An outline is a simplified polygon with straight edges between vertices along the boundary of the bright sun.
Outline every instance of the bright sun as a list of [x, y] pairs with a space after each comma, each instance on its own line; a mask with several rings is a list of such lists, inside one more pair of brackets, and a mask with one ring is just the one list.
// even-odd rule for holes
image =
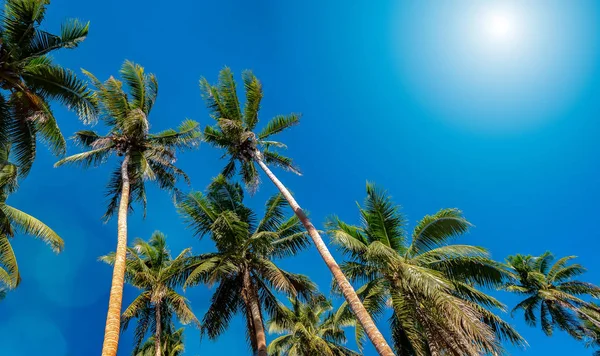
[[516, 40], [518, 30], [517, 28], [518, 24], [516, 20], [514, 12], [503, 9], [495, 9], [488, 12], [484, 18], [484, 23], [485, 29], [490, 37], [492, 39], [496, 41], [509, 42]]
[[494, 13], [489, 15], [489, 18], [486, 20], [489, 33], [494, 39], [501, 40], [510, 40], [514, 36], [515, 26], [514, 21], [510, 14], [502, 13]]

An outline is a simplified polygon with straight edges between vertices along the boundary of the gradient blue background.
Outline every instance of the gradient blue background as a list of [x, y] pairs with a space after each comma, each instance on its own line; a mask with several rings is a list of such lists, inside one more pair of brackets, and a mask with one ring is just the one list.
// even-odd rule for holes
[[[573, 254], [591, 271], [583, 279], [599, 284], [600, 264], [597, 257], [600, 148], [598, 20], [600, 13], [597, 1], [520, 1], [527, 17], [538, 26], [523, 52], [499, 53], [476, 46], [469, 40], [480, 31], [463, 16], [479, 5], [496, 1], [356, 1], [115, 1], [54, 0], [49, 8], [46, 29], [56, 31], [63, 18], [74, 17], [91, 21], [90, 36], [78, 50], [61, 52], [55, 59], [72, 69], [85, 68], [103, 79], [117, 72], [124, 59], [136, 61], [158, 76], [161, 91], [150, 121], [155, 132], [176, 125], [186, 117], [211, 125], [199, 94], [198, 79], [203, 75], [214, 81], [220, 68], [228, 64], [238, 75], [245, 68], [254, 70], [265, 86], [262, 117], [295, 111], [303, 113], [303, 123], [281, 137], [305, 174], [301, 177], [276, 171], [319, 225], [334, 212], [348, 221], [358, 221], [355, 201], [363, 200], [365, 179], [386, 187], [412, 223], [424, 215], [445, 207], [459, 207], [476, 226], [461, 242], [487, 246], [498, 261], [515, 252], [537, 254], [549, 249], [559, 256]], [[116, 245], [116, 222], [100, 223], [105, 206], [104, 186], [116, 160], [102, 168], [86, 171], [69, 167], [53, 169], [54, 158], [42, 146], [33, 170], [9, 203], [45, 221], [65, 239], [66, 250], [56, 256], [40, 242], [21, 235], [13, 239], [23, 277], [22, 285], [0, 304], [0, 355], [99, 355], [101, 345], [112, 269], [96, 260]], [[148, 238], [155, 229], [167, 233], [174, 254], [191, 245], [196, 252], [212, 250], [211, 242], [194, 239], [178, 217], [167, 195], [151, 188], [147, 219], [143, 220], [139, 211], [130, 217], [130, 237]], [[527, 351], [508, 349], [512, 355], [586, 355], [592, 352], [559, 331], [551, 339], [524, 324], [522, 317], [505, 315], [531, 344]], [[237, 318], [218, 342], [199, 341], [197, 330], [186, 331], [186, 355], [248, 355], [242, 319]], [[181, 155], [179, 165], [190, 174], [194, 189], [202, 190], [222, 166], [220, 153], [204, 144], [198, 151]], [[312, 248], [296, 258], [281, 262], [289, 270], [308, 274], [327, 292], [331, 277]], [[212, 290], [202, 285], [186, 293], [199, 317], [203, 315]], [[55, 106], [65, 137], [83, 127], [74, 114]], [[249, 204], [258, 209], [274, 189], [267, 181]], [[131, 331], [123, 335], [119, 355], [129, 355], [131, 348]], [[500, 293], [499, 297], [511, 308], [518, 301], [514, 296]], [[125, 304], [135, 298], [136, 290], [126, 287]], [[364, 354], [375, 354], [369, 347]]]

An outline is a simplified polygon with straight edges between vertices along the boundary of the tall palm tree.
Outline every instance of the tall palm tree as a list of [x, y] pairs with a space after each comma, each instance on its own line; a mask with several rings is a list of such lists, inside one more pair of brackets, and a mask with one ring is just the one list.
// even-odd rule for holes
[[269, 343], [268, 352], [270, 356], [310, 356], [314, 355], [333, 356], [356, 356], [361, 355], [343, 346], [346, 341], [346, 337], [342, 328], [343, 323], [336, 314], [331, 313], [332, 307], [331, 302], [322, 297], [317, 297], [303, 303], [297, 299], [290, 298], [291, 309], [282, 304], [273, 317], [267, 323], [270, 333], [284, 334]]
[[16, 166], [8, 162], [9, 150], [5, 147], [0, 149], [0, 289], [11, 289], [16, 287], [20, 281], [20, 276], [16, 257], [10, 242], [16, 232], [21, 232], [39, 238], [51, 247], [57, 253], [62, 251], [64, 245], [63, 241], [53, 230], [37, 219], [18, 209], [7, 204], [6, 201], [9, 195], [15, 191], [17, 187], [17, 182], [18, 170]]
[[[182, 324], [192, 323], [199, 324], [191, 309], [187, 300], [174, 289], [182, 284], [182, 277], [188, 262], [190, 249], [183, 250], [176, 258], [172, 259], [166, 243], [166, 236], [158, 231], [153, 234], [148, 242], [138, 239], [134, 243], [133, 247], [128, 249], [125, 278], [132, 285], [142, 290], [141, 294], [127, 307], [122, 316], [122, 324], [123, 330], [127, 329], [129, 323], [133, 318], [138, 319], [135, 331], [135, 339], [134, 356], [140, 349], [144, 338], [149, 331], [153, 333], [155, 344], [155, 356], [163, 356], [162, 345], [166, 340], [163, 339], [163, 329], [170, 329], [172, 316], [175, 315]], [[100, 258], [113, 266], [115, 262], [115, 252]]]
[[513, 314], [519, 310], [523, 310], [526, 322], [531, 326], [536, 326], [539, 317], [542, 329], [546, 335], [551, 336], [556, 327], [566, 332], [576, 339], [581, 341], [586, 335], [586, 322], [595, 325], [600, 329], [600, 308], [580, 298], [587, 297], [600, 298], [600, 288], [593, 284], [573, 279], [587, 270], [578, 263], [569, 264], [576, 256], [566, 256], [553, 263], [554, 257], [549, 251], [538, 257], [518, 254], [507, 258], [507, 262], [512, 278], [506, 285], [507, 290], [527, 297], [513, 308]]
[[228, 67], [220, 71], [218, 84], [213, 86], [204, 77], [200, 82], [204, 100], [211, 111], [211, 116], [217, 121], [216, 125], [205, 127], [204, 140], [214, 146], [225, 150], [229, 160], [222, 173], [227, 177], [231, 177], [239, 170], [243, 180], [250, 191], [254, 191], [259, 183], [258, 168], [262, 169], [279, 190], [303, 225], [312, 239], [319, 253], [330, 270], [336, 282], [379, 354], [389, 356], [394, 354], [361, 302], [352, 286], [342, 272], [317, 230], [291, 194], [267, 166], [271, 164], [300, 174], [290, 158], [281, 155], [272, 149], [286, 147], [282, 143], [271, 140], [273, 136], [299, 123], [299, 114], [277, 115], [258, 133], [254, 132], [259, 120], [258, 116], [263, 93], [261, 83], [250, 71], [243, 72], [243, 79], [246, 95], [246, 101], [243, 108], [241, 108], [233, 75]]
[[120, 70], [127, 92], [123, 86], [123, 82], [111, 77], [103, 83], [87, 71], [86, 73], [96, 88], [93, 94], [99, 103], [100, 117], [109, 129], [108, 135], [102, 136], [93, 131], [78, 131], [73, 139], [87, 151], [60, 160], [55, 166], [66, 164], [77, 164], [86, 168], [90, 166], [98, 166], [106, 162], [111, 155], [121, 156], [121, 162], [111, 175], [108, 187], [109, 204], [104, 219], [110, 219], [118, 209], [118, 237], [116, 253], [116, 262], [114, 266], [102, 356], [113, 356], [117, 353], [127, 245], [127, 215], [133, 202], [141, 202], [145, 211], [146, 199], [145, 180], [155, 181], [160, 188], [175, 193], [178, 178], [188, 179], [184, 172], [174, 165], [177, 150], [196, 147], [199, 139], [198, 124], [190, 120], [184, 121], [177, 130], [169, 129], [157, 134], [150, 134], [148, 117], [157, 97], [158, 84], [154, 75], [145, 73], [144, 68], [127, 60]]
[[258, 222], [254, 212], [243, 204], [243, 189], [238, 183], [228, 183], [223, 176], [218, 176], [209, 187], [206, 195], [198, 192], [192, 192], [181, 201], [179, 209], [184, 218], [196, 235], [200, 237], [209, 234], [216, 246], [218, 252], [202, 254], [196, 257], [197, 261], [193, 263], [185, 283], [186, 287], [201, 283], [210, 284], [219, 283], [210, 305], [202, 321], [201, 333], [215, 340], [228, 326], [233, 315], [241, 311], [246, 317], [248, 336], [252, 350], [262, 356], [266, 355], [266, 338], [263, 319], [263, 310], [270, 314], [279, 306], [274, 292], [284, 293], [289, 296], [310, 297], [315, 289], [314, 284], [305, 276], [288, 272], [277, 266], [274, 259], [292, 256], [308, 245], [308, 239], [299, 222], [298, 217], [286, 218], [283, 210], [287, 203], [280, 194], [274, 196], [267, 201], [264, 216]]
[[77, 47], [86, 37], [88, 33], [89, 23], [82, 23], [77, 20], [69, 20], [62, 25], [60, 35], [54, 35], [39, 28], [45, 17], [48, 0], [5, 0], [4, 12], [0, 19], [0, 147], [12, 143], [15, 162], [20, 168], [20, 176], [28, 175], [36, 153], [36, 137], [38, 133], [55, 154], [65, 154], [66, 144], [50, 108], [49, 101], [56, 100], [77, 111], [81, 119], [94, 121], [96, 115], [95, 103], [85, 83], [77, 78], [73, 72], [53, 63], [48, 54], [60, 49]]
[[[162, 356], [182, 356], [185, 350], [184, 345], [184, 329], [180, 328], [173, 332], [175, 326], [171, 324], [168, 328], [163, 331], [162, 342]], [[156, 347], [155, 336], [151, 336], [143, 343], [138, 351], [132, 355], [135, 356], [155, 356], [155, 351]]]
[[[505, 275], [502, 265], [491, 260], [486, 250], [477, 246], [449, 244], [451, 240], [466, 232], [471, 225], [458, 209], [443, 209], [432, 215], [425, 216], [415, 227], [409, 240], [404, 228], [406, 220], [386, 192], [367, 182], [367, 195], [364, 205], [359, 207], [361, 225], [350, 225], [333, 216], [327, 223], [328, 232], [350, 260], [342, 264], [343, 272], [353, 281], [364, 283], [358, 291], [366, 308], [376, 317], [381, 317], [387, 305], [391, 307], [392, 314], [390, 323], [395, 350], [400, 355], [477, 355], [503, 353], [500, 341], [505, 340], [518, 344], [525, 342], [513, 328], [487, 308], [504, 308], [499, 301], [480, 291], [477, 287], [499, 287]], [[349, 314], [345, 304], [337, 311], [341, 321]], [[365, 332], [357, 324], [357, 341], [360, 345]]]

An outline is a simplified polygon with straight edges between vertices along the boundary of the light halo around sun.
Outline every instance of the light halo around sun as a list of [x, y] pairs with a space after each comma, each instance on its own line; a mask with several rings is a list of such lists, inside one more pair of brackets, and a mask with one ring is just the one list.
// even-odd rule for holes
[[399, 71], [398, 79], [417, 104], [432, 115], [475, 130], [497, 133], [532, 129], [563, 116], [584, 86], [598, 54], [589, 44], [600, 30], [592, 15], [582, 7], [568, 6], [566, 2], [548, 0], [544, 1], [499, 0], [477, 1], [464, 0], [460, 2], [445, 2], [433, 4], [424, 2], [409, 5], [398, 5], [394, 27], [394, 44]]

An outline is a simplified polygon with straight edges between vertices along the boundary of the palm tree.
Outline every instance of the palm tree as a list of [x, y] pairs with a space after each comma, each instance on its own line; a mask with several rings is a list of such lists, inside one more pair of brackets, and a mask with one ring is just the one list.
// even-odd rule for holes
[[10, 242], [16, 232], [21, 232], [39, 238], [51, 247], [57, 253], [62, 251], [64, 245], [63, 241], [53, 230], [37, 219], [16, 208], [11, 206], [6, 203], [7, 197], [17, 189], [17, 182], [18, 170], [16, 166], [8, 162], [9, 152], [5, 145], [4, 149], [0, 148], [0, 289], [6, 290], [15, 288], [20, 283], [20, 276], [16, 257]]
[[53, 63], [48, 54], [60, 49], [77, 47], [86, 37], [88, 33], [89, 23], [82, 23], [77, 20], [69, 20], [61, 26], [61, 35], [55, 35], [40, 29], [49, 0], [5, 0], [4, 13], [0, 19], [0, 94], [0, 147], [12, 143], [15, 162], [20, 168], [20, 175], [25, 177], [29, 172], [36, 155], [36, 137], [38, 132], [55, 154], [61, 155], [65, 153], [66, 144], [50, 108], [49, 100], [57, 100], [70, 108], [74, 108], [82, 119], [94, 121], [96, 115], [95, 103], [85, 83], [77, 78], [73, 72]]
[[[518, 344], [525, 344], [520, 335], [488, 308], [504, 308], [500, 302], [480, 291], [476, 287], [496, 287], [502, 284], [504, 273], [502, 265], [491, 260], [486, 250], [477, 246], [449, 244], [452, 239], [466, 232], [471, 225], [458, 209], [443, 209], [432, 215], [425, 216], [415, 227], [409, 240], [404, 229], [405, 219], [386, 192], [367, 182], [367, 195], [363, 207], [359, 206], [361, 225], [357, 226], [348, 224], [333, 216], [327, 223], [328, 232], [350, 259], [341, 266], [344, 273], [353, 281], [364, 283], [358, 290], [365, 306], [376, 318], [382, 315], [387, 306], [391, 306], [392, 314], [390, 324], [395, 351], [400, 355], [469, 355], [498, 354], [503, 351], [499, 341], [506, 340]], [[337, 311], [341, 321], [346, 320], [349, 313], [345, 304]], [[357, 324], [357, 341], [360, 347], [364, 332]]]
[[231, 71], [226, 67], [220, 72], [218, 84], [213, 86], [203, 77], [200, 82], [204, 100], [211, 111], [211, 116], [217, 121], [216, 125], [205, 127], [204, 140], [215, 147], [226, 150], [229, 161], [221, 173], [229, 178], [239, 170], [243, 180], [251, 192], [255, 190], [259, 182], [257, 165], [262, 169], [279, 190], [303, 225], [312, 239], [319, 253], [330, 270], [338, 286], [379, 354], [389, 356], [394, 354], [361, 302], [352, 286], [342, 272], [317, 230], [291, 194], [270, 169], [267, 165], [272, 164], [299, 174], [291, 159], [276, 152], [272, 149], [286, 147], [282, 143], [270, 140], [273, 136], [299, 123], [299, 114], [276, 115], [258, 134], [254, 132], [259, 121], [258, 116], [263, 93], [261, 84], [251, 71], [243, 72], [243, 79], [246, 95], [246, 102], [242, 110], [238, 99], [236, 85]]
[[[592, 302], [589, 306], [584, 306], [579, 309], [582, 310], [578, 313], [584, 329], [584, 340], [586, 347], [593, 348], [600, 348], [600, 309], [598, 304]], [[595, 356], [600, 356], [600, 350], [596, 350], [593, 354]]]
[[566, 256], [553, 263], [554, 257], [549, 251], [538, 257], [518, 254], [507, 258], [507, 265], [511, 273], [511, 279], [506, 285], [506, 290], [527, 297], [516, 305], [512, 312], [523, 310], [525, 319], [528, 324], [535, 327], [539, 316], [542, 329], [546, 335], [551, 336], [556, 327], [566, 332], [576, 339], [581, 341], [586, 335], [586, 323], [595, 325], [600, 330], [600, 308], [580, 298], [590, 296], [594, 298], [600, 298], [600, 288], [592, 284], [573, 279], [587, 271], [584, 267], [577, 263], [569, 264], [576, 256]]
[[186, 174], [174, 165], [176, 150], [196, 147], [199, 139], [198, 124], [190, 120], [183, 121], [178, 130], [170, 129], [157, 134], [150, 134], [148, 117], [156, 99], [158, 91], [158, 84], [154, 75], [145, 73], [143, 67], [126, 60], [120, 71], [128, 92], [124, 90], [122, 82], [112, 77], [103, 83], [91, 74], [85, 71], [96, 88], [93, 94], [99, 103], [101, 118], [109, 130], [108, 135], [102, 136], [93, 131], [86, 130], [77, 132], [74, 138], [77, 143], [88, 150], [60, 160], [55, 166], [66, 164], [78, 164], [83, 167], [98, 166], [106, 162], [112, 154], [122, 157], [120, 164], [111, 175], [108, 187], [109, 202], [107, 211], [104, 217], [107, 221], [118, 210], [118, 237], [116, 253], [116, 262], [114, 266], [102, 356], [115, 356], [118, 348], [120, 321], [127, 243], [127, 215], [133, 202], [141, 202], [145, 212], [146, 198], [145, 181], [150, 180], [156, 182], [160, 188], [175, 193], [177, 179], [181, 177], [188, 181]]
[[[163, 356], [162, 345], [165, 341], [163, 329], [170, 331], [171, 319], [174, 314], [182, 324], [187, 324], [191, 322], [199, 324], [191, 309], [187, 300], [174, 289], [181, 284], [188, 259], [190, 249], [183, 250], [176, 258], [172, 259], [166, 243], [166, 236], [158, 231], [153, 234], [148, 242], [138, 239], [134, 242], [134, 246], [128, 249], [125, 278], [132, 285], [142, 290], [141, 294], [135, 299], [123, 313], [122, 318], [122, 324], [123, 330], [127, 329], [129, 323], [134, 317], [138, 319], [135, 331], [135, 342], [134, 355], [139, 351], [144, 338], [149, 331], [153, 331], [155, 356]], [[115, 262], [115, 252], [100, 258], [113, 266]]]
[[291, 296], [311, 297], [315, 287], [307, 277], [282, 270], [272, 259], [293, 256], [308, 245], [308, 239], [296, 216], [287, 220], [283, 212], [286, 202], [280, 194], [274, 196], [267, 201], [264, 216], [258, 222], [254, 212], [243, 204], [243, 189], [238, 183], [228, 183], [223, 176], [218, 176], [211, 184], [206, 195], [198, 192], [192, 192], [181, 201], [179, 208], [182, 215], [196, 235], [202, 237], [209, 233], [216, 246], [218, 252], [202, 254], [196, 257], [185, 283], [186, 287], [202, 283], [211, 285], [215, 283], [219, 284], [212, 298], [211, 303], [202, 321], [201, 332], [211, 339], [215, 339], [226, 330], [233, 315], [240, 312], [246, 316], [247, 330], [251, 348], [261, 356], [266, 356], [266, 339], [263, 322], [263, 310], [270, 314], [279, 306], [274, 291]]
[[345, 333], [342, 328], [343, 324], [336, 314], [330, 313], [332, 309], [331, 302], [322, 297], [317, 297], [308, 301], [308, 303], [303, 303], [297, 299], [290, 298], [291, 309], [282, 304], [273, 317], [268, 322], [269, 333], [285, 334], [273, 340], [268, 347], [268, 353], [272, 356], [310, 356], [314, 355], [335, 356], [356, 356], [361, 355], [343, 346], [346, 341]]
[[[185, 350], [184, 345], [184, 329], [180, 328], [173, 332], [175, 326], [171, 324], [168, 328], [163, 331], [162, 344], [162, 356], [181, 356]], [[151, 336], [141, 346], [138, 352], [133, 354], [133, 356], [155, 356], [155, 351], [156, 347], [155, 336]]]

